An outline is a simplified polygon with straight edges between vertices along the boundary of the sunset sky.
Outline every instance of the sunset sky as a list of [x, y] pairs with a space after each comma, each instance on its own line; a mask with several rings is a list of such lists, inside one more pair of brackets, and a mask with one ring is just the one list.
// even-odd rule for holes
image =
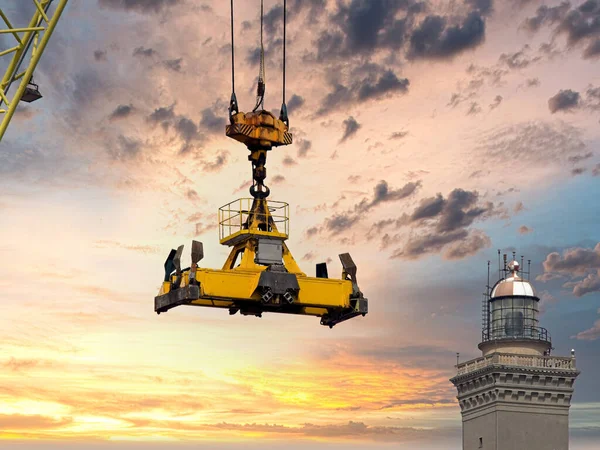
[[[313, 276], [315, 263], [328, 261], [330, 277], [341, 275], [338, 253], [350, 252], [358, 266], [358, 282], [369, 301], [369, 314], [328, 329], [317, 318], [267, 314], [263, 318], [231, 316], [226, 311], [182, 306], [157, 317], [153, 308], [168, 250], [184, 243], [186, 265], [192, 238], [204, 242], [204, 267], [221, 268], [229, 249], [218, 244], [217, 207], [248, 194], [251, 173], [245, 148], [224, 136], [231, 85], [229, 2], [213, 0], [71, 0], [34, 75], [44, 99], [19, 108], [0, 147], [0, 449], [70, 449], [389, 449], [461, 449], [460, 411], [451, 382], [458, 351], [462, 361], [479, 356], [482, 299], [489, 260], [496, 269], [497, 248], [532, 260], [532, 280], [542, 300], [541, 324], [550, 331], [557, 356], [576, 350], [579, 370], [570, 422], [572, 450], [597, 449], [600, 436], [600, 226], [600, 0], [576, 1], [494, 0], [288, 0], [287, 97], [294, 145], [270, 151], [267, 166], [271, 198], [291, 204], [290, 248], [304, 271]], [[236, 1], [236, 90], [241, 110], [252, 110], [258, 71], [260, 0]], [[266, 107], [277, 114], [281, 103], [282, 1], [265, 0]], [[2, 0], [2, 7], [15, 25], [26, 25], [35, 6], [28, 0]], [[11, 35], [0, 36], [0, 50], [14, 46]]]

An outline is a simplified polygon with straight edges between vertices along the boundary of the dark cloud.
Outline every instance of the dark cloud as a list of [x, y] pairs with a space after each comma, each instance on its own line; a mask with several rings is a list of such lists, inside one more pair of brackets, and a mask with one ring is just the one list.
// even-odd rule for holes
[[403, 187], [396, 189], [391, 189], [386, 181], [382, 180], [375, 186], [373, 196], [371, 199], [364, 198], [351, 209], [342, 213], [336, 213], [330, 218], [326, 219], [324, 228], [332, 234], [338, 234], [351, 228], [366, 216], [366, 213], [381, 203], [398, 201], [406, 198], [414, 194], [421, 186], [420, 181], [406, 183]]
[[282, 175], [279, 174], [275, 176], [272, 179], [273, 184], [280, 184], [285, 181], [285, 177]]
[[536, 87], [540, 86], [541, 82], [540, 82], [539, 78], [534, 78], [530, 79], [527, 79], [526, 82], [526, 86], [529, 87]]
[[184, 141], [188, 142], [198, 137], [198, 128], [196, 124], [191, 120], [185, 117], [181, 117], [175, 124], [175, 128], [178, 133]]
[[574, 176], [581, 175], [587, 170], [584, 168], [574, 168], [571, 170], [571, 174]]
[[300, 138], [296, 140], [296, 142], [298, 146], [298, 150], [297, 155], [299, 158], [303, 158], [307, 156], [308, 152], [312, 147], [312, 142], [306, 139]]
[[271, 36], [279, 33], [279, 28], [283, 26], [283, 7], [280, 5], [276, 5], [266, 12], [263, 17], [263, 23], [266, 34], [271, 35]]
[[563, 1], [559, 6], [549, 7], [545, 5], [540, 6], [536, 11], [536, 15], [530, 18], [526, 19], [524, 24], [527, 29], [534, 32], [539, 30], [540, 27], [545, 24], [553, 24], [563, 19], [569, 10], [571, 5], [568, 1]]
[[483, 42], [485, 35], [485, 22], [480, 13], [476, 12], [471, 12], [464, 20], [462, 24], [454, 25], [449, 25], [446, 18], [439, 16], [427, 16], [419, 26], [412, 33], [410, 37], [410, 48], [407, 55], [411, 58], [422, 58], [441, 59], [450, 58], [468, 49], [474, 48]]
[[135, 48], [133, 52], [133, 56], [151, 57], [159, 53], [155, 50], [151, 48], [146, 48], [142, 46]]
[[600, 55], [600, 38], [591, 42], [584, 51], [583, 57], [587, 59], [599, 57]]
[[361, 126], [351, 115], [349, 118], [343, 121], [344, 128], [344, 132], [340, 142], [344, 142], [348, 139], [354, 136], [360, 128]]
[[576, 109], [580, 106], [580, 93], [568, 89], [566, 90], [560, 90], [555, 96], [551, 97], [548, 101], [548, 106], [551, 113], [555, 113], [561, 111], [570, 111]]
[[147, 117], [148, 121], [155, 124], [160, 124], [166, 129], [172, 122], [176, 116], [174, 110], [174, 104], [167, 107], [159, 107], [152, 113]]
[[175, 59], [167, 60], [163, 61], [163, 65], [168, 69], [177, 72], [181, 72], [182, 66], [182, 58], [179, 58]]
[[523, 69], [527, 67], [534, 62], [541, 60], [541, 56], [536, 56], [534, 57], [527, 54], [527, 50], [529, 50], [529, 46], [527, 44], [523, 49], [517, 52], [511, 53], [502, 53], [499, 58], [499, 62], [506, 65], [509, 69]]
[[287, 103], [288, 112], [291, 114], [294, 111], [298, 109], [302, 106], [303, 106], [305, 102], [304, 98], [298, 95], [294, 94], [289, 100]]
[[494, 99], [494, 100], [489, 106], [491, 110], [495, 109], [496, 108], [502, 103], [503, 99], [503, 97], [499, 95], [497, 95]]
[[379, 98], [390, 92], [407, 92], [408, 90], [409, 82], [407, 78], [399, 79], [393, 71], [389, 70], [379, 77], [375, 83], [371, 84], [368, 81], [362, 84], [358, 92], [358, 101], [364, 101], [375, 98]]
[[440, 214], [446, 204], [446, 200], [443, 198], [442, 194], [437, 194], [437, 197], [426, 198], [421, 200], [419, 206], [416, 208], [411, 216], [411, 220], [413, 221], [435, 217]]
[[547, 25], [553, 27], [553, 31], [557, 34], [562, 34], [566, 36], [569, 48], [575, 48], [581, 43], [588, 43], [583, 53], [583, 58], [590, 58], [596, 56], [600, 50], [600, 3], [596, 0], [589, 0], [578, 6], [572, 6], [570, 2], [566, 1], [557, 6], [552, 7], [544, 6], [539, 7], [534, 17], [528, 18], [525, 22], [525, 27], [531, 31], [538, 31], [542, 25]]
[[225, 117], [217, 116], [214, 112], [213, 108], [207, 108], [202, 111], [202, 117], [200, 122], [200, 126], [206, 129], [212, 133], [219, 134], [223, 134], [225, 129], [226, 123]]
[[126, 161], [135, 158], [140, 152], [142, 143], [138, 140], [134, 138], [119, 135], [116, 142], [108, 148], [108, 152], [113, 158], [117, 160]]
[[593, 111], [597, 111], [600, 110], [600, 87], [596, 87], [590, 86], [586, 91], [585, 107]]
[[207, 172], [217, 172], [221, 170], [227, 162], [229, 155], [228, 151], [220, 151], [213, 162], [207, 162], [203, 163], [203, 170]]
[[131, 11], [142, 13], [159, 13], [164, 9], [179, 4], [182, 0], [98, 0], [99, 5], [102, 7], [118, 10]]
[[93, 54], [96, 61], [106, 61], [107, 59], [107, 52], [102, 50], [95, 50]]
[[297, 163], [293, 158], [288, 155], [286, 155], [282, 162], [283, 165], [289, 167], [297, 164]]
[[116, 120], [122, 119], [127, 117], [132, 113], [134, 109], [132, 105], [128, 105], [118, 105], [116, 109], [109, 115], [109, 120], [113, 121]]
[[477, 102], [472, 102], [470, 105], [469, 109], [467, 111], [466, 115], [476, 115], [480, 113], [482, 109], [481, 108]]
[[597, 163], [592, 170], [592, 175], [595, 176], [600, 176], [600, 163]]
[[393, 226], [398, 229], [408, 226], [410, 230], [408, 237], [399, 234], [391, 235], [386, 233], [382, 238], [381, 248], [386, 248], [399, 242], [405, 242], [404, 246], [394, 251], [391, 257], [398, 258], [415, 259], [430, 253], [441, 253], [445, 259], [461, 259], [474, 254], [483, 248], [487, 248], [491, 243], [489, 237], [479, 230], [468, 229], [475, 221], [505, 214], [504, 209], [494, 206], [492, 202], [479, 203], [479, 195], [477, 191], [468, 191], [461, 189], [454, 189], [446, 198], [441, 194], [431, 197], [422, 199], [411, 214], [405, 214], [399, 218], [380, 221], [374, 225], [369, 233], [371, 238], [375, 235], [382, 233], [384, 229]]
[[400, 132], [394, 132], [390, 135], [389, 139], [392, 140], [401, 139], [407, 136], [408, 135], [408, 131], [402, 131]]
[[397, 94], [404, 94], [408, 92], [409, 80], [405, 78], [400, 78], [392, 71], [376, 64], [366, 64], [356, 68], [351, 77], [352, 81], [347, 86], [339, 82], [332, 83], [332, 91], [322, 100], [321, 105], [317, 113], [319, 115], [338, 110], [342, 106], [353, 104], [359, 104], [370, 100], [388, 97]]
[[[411, 7], [418, 2], [410, 1], [383, 0], [379, 1], [359, 0], [353, 0], [346, 4], [338, 1], [336, 12], [330, 17], [330, 21], [338, 26], [339, 30], [332, 31], [328, 30], [322, 33], [316, 43], [318, 59], [324, 60], [362, 53], [366, 53], [385, 48], [396, 50], [403, 46], [408, 23], [415, 12]], [[400, 10], [404, 10], [404, 17], [398, 17]]]

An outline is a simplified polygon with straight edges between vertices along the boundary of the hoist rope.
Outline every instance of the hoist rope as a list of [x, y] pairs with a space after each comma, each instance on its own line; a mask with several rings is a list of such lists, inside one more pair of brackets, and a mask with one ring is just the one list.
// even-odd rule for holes
[[231, 44], [232, 76], [232, 93], [235, 94], [235, 82], [234, 49], [234, 0], [231, 0]]
[[263, 0], [261, 0], [260, 23], [260, 63], [258, 80], [256, 104], [253, 110], [255, 113], [261, 106], [264, 110], [265, 79], [264, 55], [263, 34], [264, 8], [264, 4]]
[[286, 102], [286, 71], [286, 9], [287, 11], [286, 4], [286, 0], [284, 0], [283, 21], [283, 104], [287, 103]]

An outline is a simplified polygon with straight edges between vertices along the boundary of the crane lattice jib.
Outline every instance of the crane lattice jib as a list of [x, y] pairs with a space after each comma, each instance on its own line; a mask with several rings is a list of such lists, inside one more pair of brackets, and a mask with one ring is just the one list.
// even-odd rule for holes
[[[67, 4], [68, 0], [31, 0], [35, 7], [35, 11], [27, 27], [19, 28], [14, 26], [1, 7], [0, 10], [0, 34], [9, 34], [13, 36], [15, 45], [6, 49], [0, 49], [0, 57], [12, 57], [0, 83], [0, 142], [19, 103], [26, 92], [36, 67], [56, 26], [63, 11]], [[17, 87], [11, 91], [11, 87], [14, 83], [18, 83]], [[56, 4], [56, 8], [50, 8], [51, 4]]]

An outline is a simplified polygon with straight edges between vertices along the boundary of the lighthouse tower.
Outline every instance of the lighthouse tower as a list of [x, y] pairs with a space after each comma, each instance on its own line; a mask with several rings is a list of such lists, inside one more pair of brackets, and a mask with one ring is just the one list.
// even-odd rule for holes
[[550, 335], [547, 330], [539, 326], [539, 298], [529, 280], [529, 271], [522, 273], [520, 264], [515, 259], [508, 264], [504, 254], [504, 268], [499, 271], [499, 280], [490, 287], [488, 263], [488, 283], [483, 304], [482, 340], [478, 347], [482, 352], [482, 357], [457, 364], [457, 375], [450, 380], [457, 388], [463, 423], [463, 450], [567, 450], [569, 446], [568, 417], [574, 382], [579, 373], [576, 369], [574, 351], [567, 357], [551, 356], [552, 346]]

